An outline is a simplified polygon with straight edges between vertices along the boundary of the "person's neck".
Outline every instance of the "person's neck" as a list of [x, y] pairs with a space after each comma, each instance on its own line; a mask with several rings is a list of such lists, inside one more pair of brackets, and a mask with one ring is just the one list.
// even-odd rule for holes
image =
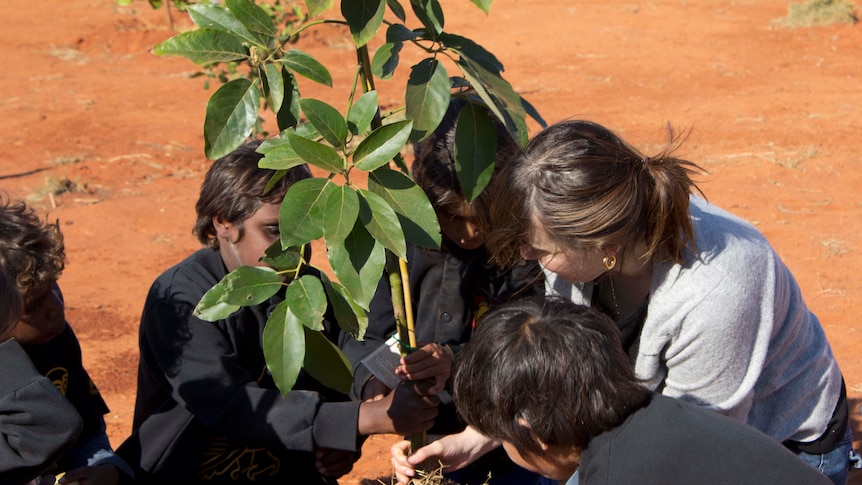
[[621, 315], [629, 315], [637, 309], [650, 292], [653, 273], [653, 265], [651, 260], [644, 260], [645, 246], [640, 244], [621, 260], [622, 264], [618, 270], [611, 270], [609, 276], [613, 278], [616, 289], [617, 304]]

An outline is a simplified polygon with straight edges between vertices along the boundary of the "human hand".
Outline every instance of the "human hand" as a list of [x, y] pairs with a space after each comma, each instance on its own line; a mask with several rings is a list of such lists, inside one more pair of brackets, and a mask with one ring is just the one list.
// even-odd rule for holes
[[406, 441], [399, 442], [391, 447], [391, 463], [399, 483], [406, 485], [416, 476], [416, 466], [426, 462], [440, 463], [444, 466], [447, 472], [456, 470], [465, 467], [495, 447], [500, 446], [498, 442], [487, 437], [470, 427], [469, 427], [460, 433], [446, 436], [429, 444], [409, 455], [410, 443]]
[[434, 385], [428, 389], [429, 394], [433, 395], [443, 390], [451, 374], [454, 357], [452, 350], [446, 345], [436, 343], [425, 344], [402, 358], [399, 366], [395, 369], [395, 373], [405, 380], [419, 381], [434, 378]]
[[57, 482], [63, 485], [77, 484], [84, 485], [114, 485], [119, 484], [120, 472], [114, 465], [106, 464], [89, 467], [81, 467], [69, 471]]
[[359, 458], [359, 454], [355, 452], [326, 448], [320, 448], [315, 453], [315, 465], [321, 475], [333, 478], [338, 478], [348, 473], [352, 470], [354, 462]]
[[363, 400], [369, 400], [376, 401], [384, 398], [384, 397], [392, 390], [376, 378], [372, 376], [365, 385], [362, 392]]
[[399, 434], [406, 435], [428, 430], [433, 424], [434, 419], [438, 413], [437, 406], [439, 402], [438, 398], [427, 394], [427, 388], [420, 391], [416, 387], [423, 388], [423, 383], [406, 382], [399, 385], [382, 399], [365, 401], [360, 404], [358, 430], [361, 435], [380, 434]]

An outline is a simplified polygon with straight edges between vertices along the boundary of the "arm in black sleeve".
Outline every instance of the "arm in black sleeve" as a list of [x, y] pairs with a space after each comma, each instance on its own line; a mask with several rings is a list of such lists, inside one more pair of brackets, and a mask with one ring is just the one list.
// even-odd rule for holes
[[72, 445], [82, 429], [82, 420], [72, 404], [62, 396], [50, 381], [38, 372], [23, 349], [13, 339], [0, 344], [0, 360], [5, 368], [0, 375], [0, 483], [25, 483], [39, 475], [52, 465], [55, 460]]
[[[267, 447], [274, 450], [313, 451], [316, 445], [351, 451], [357, 450], [358, 402], [326, 403], [318, 392], [310, 390], [293, 390], [283, 397], [277, 389], [264, 387], [258, 384], [259, 375], [253, 374], [264, 369], [259, 327], [265, 319], [258, 308], [244, 308], [226, 320], [213, 323], [198, 319], [191, 314], [196, 297], [183, 302], [181, 298], [156, 303], [149, 307], [142, 318], [142, 346], [155, 356], [149, 364], [155, 366], [165, 390], [175, 402], [216, 435], [226, 438], [232, 442]], [[341, 428], [331, 437], [317, 429]]]

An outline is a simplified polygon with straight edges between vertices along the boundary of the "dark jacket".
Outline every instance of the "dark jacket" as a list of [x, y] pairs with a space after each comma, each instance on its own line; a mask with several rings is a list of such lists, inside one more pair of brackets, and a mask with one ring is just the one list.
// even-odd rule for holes
[[[141, 318], [138, 387], [132, 435], [121, 447], [120, 453], [139, 467], [138, 478], [139, 483], [217, 483], [221, 482], [288, 483], [327, 483], [319, 475], [314, 464], [314, 450], [320, 447], [357, 451], [361, 443], [357, 438], [359, 402], [346, 402], [348, 397], [326, 388], [303, 372], [291, 392], [282, 397], [266, 367], [262, 345], [263, 331], [268, 315], [282, 299], [283, 292], [258, 306], [244, 307], [226, 319], [211, 323], [194, 317], [192, 311], [205, 293], [225, 276], [227, 271], [217, 250], [201, 249], [161, 275], [151, 287]], [[335, 343], [344, 337], [329, 315], [325, 322], [327, 336]]]
[[753, 428], [724, 415], [658, 394], [653, 394], [647, 404], [630, 414], [622, 424], [591, 439], [581, 456], [578, 478], [580, 485], [606, 484], [610, 485], [631, 483], [664, 485], [683, 484], [734, 484], [827, 485], [831, 482], [815, 468], [810, 466], [770, 437]]
[[82, 420], [75, 408], [33, 364], [23, 349], [13, 338], [0, 344], [0, 362], [4, 368], [0, 375], [0, 483], [13, 485], [26, 483], [47, 471], [59, 457], [73, 444], [83, 428]]
[[21, 345], [39, 372], [52, 382], [55, 386], [75, 408], [83, 421], [83, 430], [74, 444], [58, 459], [52, 472], [63, 472], [82, 467], [108, 464], [116, 467], [120, 473], [123, 484], [132, 480], [133, 472], [127, 463], [114, 453], [107, 435], [104, 417], [110, 410], [83, 365], [81, 347], [72, 327], [67, 323], [63, 332], [46, 343], [33, 345]]

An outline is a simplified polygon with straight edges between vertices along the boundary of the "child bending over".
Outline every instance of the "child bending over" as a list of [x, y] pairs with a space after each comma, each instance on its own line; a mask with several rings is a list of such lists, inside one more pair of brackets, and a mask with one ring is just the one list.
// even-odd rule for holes
[[556, 480], [565, 480], [577, 471], [579, 484], [829, 484], [830, 480], [767, 435], [729, 417], [649, 391], [637, 378], [621, 344], [618, 330], [607, 315], [558, 297], [519, 300], [493, 311], [461, 354], [454, 376], [454, 396], [459, 411], [469, 426], [464, 432], [438, 440], [408, 457], [409, 443], [403, 442], [392, 447], [393, 463], [400, 482], [406, 484], [415, 472], [412, 467], [426, 459], [439, 459], [446, 465], [460, 467], [490, 449], [501, 446], [516, 463]]

